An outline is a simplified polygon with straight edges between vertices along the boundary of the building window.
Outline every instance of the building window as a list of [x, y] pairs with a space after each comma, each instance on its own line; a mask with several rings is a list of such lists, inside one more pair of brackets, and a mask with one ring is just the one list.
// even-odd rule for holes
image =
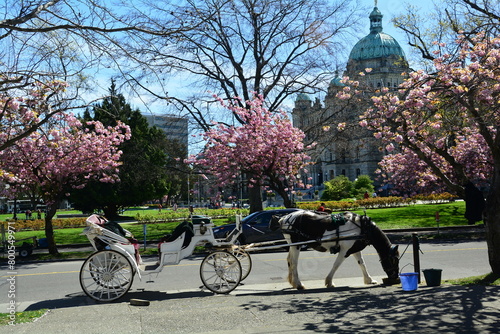
[[362, 169], [358, 168], [356, 170], [356, 177], [359, 177], [361, 174], [361, 170]]
[[342, 168], [341, 175], [346, 176], [346, 171], [347, 170], [343, 169]]

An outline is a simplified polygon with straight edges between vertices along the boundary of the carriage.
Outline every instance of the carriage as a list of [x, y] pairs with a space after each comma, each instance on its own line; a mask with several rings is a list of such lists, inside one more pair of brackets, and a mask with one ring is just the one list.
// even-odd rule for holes
[[[283, 244], [274, 245], [268, 242], [238, 246], [235, 243], [242, 231], [241, 216], [236, 215], [236, 228], [223, 239], [215, 239], [212, 228], [214, 225], [208, 217], [194, 217], [189, 221], [179, 224], [170, 236], [162, 240], [159, 246], [159, 257], [157, 263], [143, 263], [138, 251], [139, 246], [117, 223], [113, 223], [98, 215], [92, 215], [86, 220], [87, 226], [82, 234], [86, 235], [96, 251], [85, 260], [80, 271], [80, 284], [86, 295], [97, 301], [113, 301], [125, 295], [131, 287], [135, 274], [142, 280], [143, 276], [160, 273], [165, 266], [178, 264], [181, 260], [192, 255], [196, 246], [202, 244], [211, 244], [211, 251], [203, 260], [200, 267], [200, 277], [203, 284], [208, 290], [218, 294], [227, 294], [234, 290], [249, 274], [252, 266], [252, 261], [248, 252], [281, 248]], [[300, 289], [304, 288], [298, 277], [297, 267], [298, 255], [302, 245], [309, 245], [316, 250], [339, 254], [325, 281], [326, 287], [333, 287], [332, 279], [335, 272], [343, 261], [352, 253], [361, 269], [366, 284], [377, 283], [369, 276], [360, 252], [368, 245], [373, 245], [379, 254], [382, 266], [389, 279], [394, 280], [398, 277], [399, 254], [396, 246], [392, 245], [386, 235], [367, 217], [348, 212], [332, 215], [305, 210], [299, 210], [271, 221], [271, 226], [282, 229], [289, 251], [288, 259], [289, 281], [294, 288]]]
[[120, 298], [128, 292], [132, 285], [135, 274], [141, 279], [145, 276], [160, 273], [165, 266], [178, 264], [182, 259], [191, 256], [196, 246], [202, 244], [211, 244], [213, 250], [203, 259], [200, 269], [200, 277], [205, 287], [214, 293], [225, 294], [235, 289], [248, 275], [251, 269], [251, 259], [247, 252], [234, 244], [241, 231], [241, 216], [237, 216], [237, 227], [224, 239], [215, 239], [212, 230], [213, 224], [208, 217], [199, 217], [179, 224], [170, 236], [164, 239], [159, 245], [159, 256], [157, 261], [152, 263], [143, 262], [138, 250], [140, 245], [130, 237], [129, 232], [121, 228], [118, 224], [111, 222], [99, 215], [92, 215], [86, 219], [87, 226], [83, 231], [96, 251], [85, 260], [81, 268], [79, 277], [81, 286], [86, 295], [97, 301], [112, 301]]

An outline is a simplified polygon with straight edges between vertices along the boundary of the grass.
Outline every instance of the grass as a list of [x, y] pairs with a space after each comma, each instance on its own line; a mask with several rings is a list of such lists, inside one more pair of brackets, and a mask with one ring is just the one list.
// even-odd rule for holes
[[6, 313], [0, 313], [0, 325], [7, 325], [24, 323], [31, 322], [39, 318], [44, 315], [47, 311], [47, 309], [42, 309], [40, 310], [28, 311], [20, 312], [16, 312], [15, 315], [11, 316], [10, 314]]
[[[373, 219], [381, 229], [387, 229], [411, 228], [420, 227], [437, 227], [435, 216], [436, 212], [439, 212], [440, 219], [439, 223], [439, 227], [448, 226], [464, 225], [468, 223], [464, 217], [465, 209], [465, 202], [461, 201], [439, 204], [423, 204], [392, 208], [369, 209], [365, 213]], [[363, 210], [358, 210], [354, 212], [362, 214]]]
[[468, 286], [474, 285], [493, 286], [500, 286], [500, 276], [490, 273], [488, 274], [458, 279], [448, 280], [444, 280], [444, 283], [455, 285]]

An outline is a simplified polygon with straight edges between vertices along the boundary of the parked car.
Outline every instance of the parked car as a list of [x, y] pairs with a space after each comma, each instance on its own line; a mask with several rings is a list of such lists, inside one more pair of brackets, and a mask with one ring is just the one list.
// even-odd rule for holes
[[[239, 236], [238, 241], [241, 245], [261, 242], [283, 240], [284, 238], [281, 230], [273, 231], [269, 230], [269, 224], [272, 216], [276, 215], [283, 216], [300, 209], [290, 208], [288, 209], [278, 209], [255, 212], [249, 215], [242, 220], [242, 226], [243, 230], [241, 235]], [[213, 230], [216, 239], [225, 238], [235, 227], [235, 223], [214, 227]]]

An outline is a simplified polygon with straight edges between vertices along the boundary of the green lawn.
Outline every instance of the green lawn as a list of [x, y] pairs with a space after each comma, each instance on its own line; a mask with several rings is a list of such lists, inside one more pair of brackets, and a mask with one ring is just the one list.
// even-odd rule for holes
[[[367, 210], [366, 214], [372, 218], [380, 228], [385, 229], [408, 228], [419, 227], [438, 227], [435, 218], [435, 213], [438, 212], [440, 217], [439, 226], [447, 226], [466, 225], [468, 221], [464, 218], [465, 208], [465, 202], [461, 201], [439, 204], [428, 204], [412, 205], [403, 207], [374, 209]], [[364, 212], [359, 210], [354, 212], [362, 214]]]

